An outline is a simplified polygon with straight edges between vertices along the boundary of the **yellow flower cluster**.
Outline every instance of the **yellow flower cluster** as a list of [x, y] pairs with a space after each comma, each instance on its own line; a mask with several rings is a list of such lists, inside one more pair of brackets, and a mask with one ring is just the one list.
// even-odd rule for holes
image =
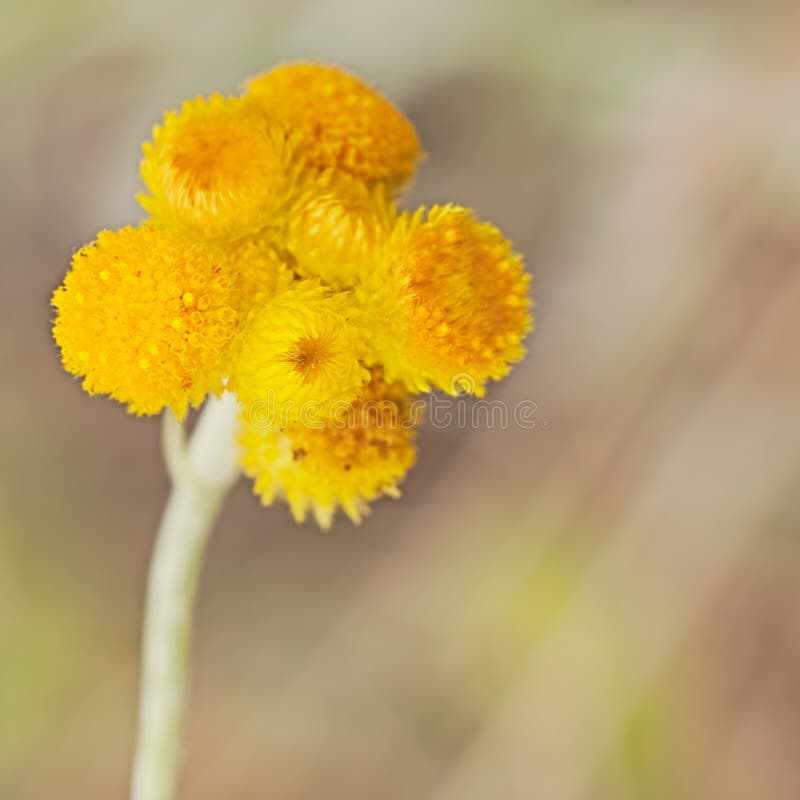
[[110, 395], [137, 414], [156, 414], [168, 407], [181, 419], [190, 406], [199, 406], [208, 393], [235, 392], [242, 409], [241, 463], [265, 503], [285, 497], [298, 521], [310, 514], [326, 528], [339, 508], [357, 522], [375, 497], [398, 494], [398, 485], [414, 461], [416, 417], [412, 394], [432, 390], [483, 393], [487, 380], [501, 378], [524, 353], [522, 339], [532, 326], [527, 276], [519, 257], [498, 230], [457, 205], [409, 213], [397, 210], [399, 192], [412, 176], [422, 154], [415, 129], [399, 110], [369, 86], [337, 68], [305, 63], [281, 66], [249, 81], [242, 96], [198, 98], [167, 114], [143, 148], [141, 172], [147, 191], [139, 199], [148, 216], [138, 227], [103, 233], [74, 255], [70, 272], [54, 294], [54, 333], [67, 371], [82, 378], [85, 391]]

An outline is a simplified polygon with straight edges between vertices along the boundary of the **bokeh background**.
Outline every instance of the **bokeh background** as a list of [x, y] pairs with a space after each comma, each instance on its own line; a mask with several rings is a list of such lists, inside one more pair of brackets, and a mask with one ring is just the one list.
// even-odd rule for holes
[[139, 145], [164, 110], [197, 93], [236, 90], [243, 78], [285, 59], [318, 58], [353, 68], [393, 97], [417, 123], [428, 156], [407, 205], [457, 199], [500, 225], [524, 254], [535, 276], [538, 322], [527, 359], [490, 397], [537, 402], [535, 429], [426, 430], [402, 500], [379, 502], [365, 525], [337, 524], [329, 534], [291, 524], [286, 508], [261, 509], [245, 483], [238, 486], [216, 531], [201, 584], [183, 797], [192, 800], [290, 800], [323, 796], [332, 800], [629, 800], [794, 800], [800, 796], [800, 176], [800, 21], [795, 2], [565, 0], [228, 0], [223, 3], [90, 0], [5, 0], [0, 6], [0, 700], [0, 797], [15, 800], [124, 798], [133, 741], [143, 591], [153, 534], [167, 491], [156, 420], [136, 420], [107, 399], [86, 397], [61, 368], [49, 334], [49, 299], [75, 249], [101, 229], [135, 222]]

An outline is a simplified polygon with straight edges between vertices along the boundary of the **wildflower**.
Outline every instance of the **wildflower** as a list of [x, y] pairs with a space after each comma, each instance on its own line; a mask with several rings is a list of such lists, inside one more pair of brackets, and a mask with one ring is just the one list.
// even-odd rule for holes
[[72, 259], [72, 269], [54, 295], [53, 304], [57, 311], [53, 337], [61, 348], [64, 367], [74, 375], [83, 377], [83, 388], [90, 394], [107, 394], [128, 406], [134, 414], [156, 414], [167, 406], [182, 418], [189, 405], [200, 405], [208, 392], [220, 392], [228, 347], [238, 325], [238, 313], [233, 304], [237, 274], [214, 260], [207, 248], [172, 231], [146, 226], [99, 233], [96, 241], [80, 249]]
[[283, 65], [250, 81], [242, 98], [199, 97], [168, 113], [143, 148], [142, 177], [149, 192], [139, 198], [151, 217], [139, 227], [104, 233], [74, 255], [71, 271], [54, 294], [54, 333], [66, 370], [82, 378], [86, 392], [108, 394], [137, 414], [157, 414], [168, 407], [181, 419], [191, 407], [226, 388], [241, 416], [241, 465], [265, 503], [284, 497], [298, 521], [310, 515], [326, 528], [339, 508], [356, 522], [378, 496], [399, 496], [398, 486], [415, 459], [415, 394], [433, 388], [482, 395], [489, 380], [501, 378], [524, 353], [522, 339], [532, 326], [527, 277], [520, 258], [499, 231], [456, 205], [400, 214], [395, 205], [397, 190], [413, 176], [421, 149], [412, 124], [380, 94], [340, 69], [312, 64]]
[[298, 523], [311, 515], [322, 528], [329, 528], [339, 508], [356, 524], [379, 496], [400, 497], [400, 484], [415, 461], [419, 405], [412, 394], [434, 387], [483, 394], [487, 380], [501, 378], [523, 354], [522, 338], [532, 325], [523, 262], [497, 229], [455, 205], [399, 214], [394, 204], [400, 188], [414, 175], [421, 149], [411, 122], [376, 91], [339, 69], [307, 63], [281, 66], [250, 81], [242, 98], [199, 97], [168, 113], [143, 148], [141, 175], [148, 191], [139, 198], [150, 218], [138, 227], [104, 232], [74, 255], [70, 270], [52, 298], [56, 313], [53, 331], [66, 370], [82, 378], [86, 392], [108, 394], [141, 416], [169, 409], [180, 419], [210, 393], [221, 397], [205, 407], [187, 447], [178, 428], [165, 425], [165, 458], [174, 487], [158, 533], [150, 576], [145, 624], [140, 724], [131, 795], [137, 799], [175, 796], [191, 611], [203, 549], [223, 499], [243, 470], [266, 505], [284, 498]]
[[411, 391], [428, 391], [432, 385], [452, 394], [465, 390], [482, 396], [487, 378], [499, 379], [509, 371], [510, 365], [525, 353], [521, 341], [532, 325], [527, 296], [528, 278], [521, 261], [502, 234], [490, 224], [477, 221], [469, 210], [455, 206], [436, 206], [425, 215], [421, 210], [413, 215], [404, 214], [396, 223], [376, 269], [366, 274], [357, 291], [363, 308], [373, 350], [372, 360], [383, 364], [389, 377], [403, 381]]
[[298, 138], [298, 150], [309, 162], [319, 167], [340, 169], [367, 181], [383, 180], [402, 185], [412, 176], [420, 156], [419, 142], [413, 126], [398, 109], [374, 90], [353, 76], [337, 68], [316, 64], [300, 63], [282, 65], [249, 81], [246, 93], [252, 104], [271, 118], [282, 121]]
[[382, 495], [400, 497], [399, 483], [415, 461], [415, 441], [418, 408], [412, 404], [402, 385], [387, 383], [378, 370], [345, 415], [316, 428], [295, 423], [283, 429], [261, 425], [257, 416], [243, 419], [240, 441], [244, 472], [255, 480], [255, 491], [268, 506], [278, 497], [285, 497], [296, 521], [303, 522], [309, 511], [321, 527], [328, 528], [338, 507], [357, 523], [368, 510], [367, 503]]
[[356, 311], [348, 306], [348, 296], [333, 293], [317, 281], [301, 281], [251, 314], [231, 377], [230, 386], [245, 407], [267, 403], [275, 413], [294, 420], [301, 416], [307, 422], [328, 417], [337, 405], [345, 404], [355, 398], [368, 375], [361, 363], [364, 353], [363, 333], [350, 317]]
[[153, 141], [144, 144], [141, 175], [151, 194], [138, 196], [142, 206], [157, 220], [165, 224], [187, 229], [207, 238], [245, 235], [271, 223], [288, 196], [296, 177], [289, 167], [291, 160], [291, 149], [280, 127], [269, 125], [263, 116], [255, 113], [241, 98], [225, 98], [216, 93], [206, 100], [201, 97], [183, 103], [180, 113], [172, 111], [164, 115], [164, 125], [154, 127]]

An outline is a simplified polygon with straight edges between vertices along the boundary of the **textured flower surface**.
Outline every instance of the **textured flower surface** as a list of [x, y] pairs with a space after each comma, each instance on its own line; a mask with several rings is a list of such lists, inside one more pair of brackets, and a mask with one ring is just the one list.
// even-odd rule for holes
[[189, 229], [207, 237], [234, 236], [253, 232], [272, 221], [288, 198], [291, 188], [290, 149], [281, 128], [269, 125], [265, 117], [249, 110], [242, 99], [213, 95], [207, 101], [202, 98], [184, 102], [180, 112], [167, 112], [163, 126], [155, 126], [153, 141], [143, 144], [142, 177], [151, 194], [140, 195], [141, 204], [158, 221]]
[[378, 245], [387, 236], [397, 212], [383, 184], [370, 186], [346, 174], [328, 170], [293, 205], [285, 236], [286, 244], [295, 257], [297, 270], [304, 276], [321, 278], [331, 285], [338, 287], [352, 287], [373, 268]]
[[402, 385], [387, 384], [378, 372], [364, 388], [358, 400], [349, 405], [346, 412], [322, 425], [310, 425], [299, 422], [282, 427], [267, 424], [256, 412], [243, 420], [241, 440], [243, 469], [255, 482], [255, 490], [268, 505], [278, 496], [286, 499], [296, 520], [302, 522], [310, 511], [321, 527], [328, 528], [339, 506], [357, 523], [368, 509], [367, 503], [383, 494], [394, 497], [399, 496], [398, 484], [415, 460], [414, 438], [420, 410], [412, 404]]
[[334, 406], [342, 406], [355, 399], [369, 372], [361, 365], [365, 347], [362, 328], [354, 323], [349, 316], [355, 313], [346, 295], [332, 292], [317, 281], [301, 281], [252, 313], [242, 340], [241, 351], [232, 372], [230, 386], [245, 406], [264, 402], [288, 419], [324, 419], [330, 417]]
[[244, 321], [248, 320], [259, 308], [291, 287], [295, 280], [294, 272], [281, 253], [270, 239], [262, 235], [258, 235], [210, 246], [215, 258], [232, 270], [239, 274], [236, 299], [237, 305]]
[[358, 293], [373, 334], [373, 359], [383, 362], [389, 375], [403, 380], [411, 391], [427, 391], [432, 385], [454, 395], [465, 390], [482, 396], [487, 378], [500, 379], [523, 354], [521, 340], [531, 325], [527, 295], [528, 279], [520, 259], [497, 229], [489, 224], [478, 222], [467, 209], [449, 206], [432, 208], [426, 218], [421, 211], [398, 219], [381, 259], [366, 275]]
[[171, 231], [146, 226], [99, 233], [97, 240], [78, 251], [73, 258], [71, 270], [52, 300], [58, 314], [53, 333], [61, 349], [66, 370], [84, 377], [83, 385], [86, 392], [107, 394], [126, 404], [136, 414], [156, 414], [166, 406], [182, 418], [189, 404], [199, 405], [208, 392], [220, 392], [228, 348], [238, 328], [239, 316], [234, 306], [237, 273], [215, 261], [208, 248]]
[[422, 417], [414, 394], [436, 388], [449, 392], [483, 394], [489, 380], [502, 378], [524, 353], [523, 339], [532, 327], [527, 275], [520, 258], [498, 230], [457, 205], [398, 212], [397, 192], [412, 176], [422, 153], [414, 127], [390, 102], [360, 80], [337, 68], [313, 64], [282, 65], [250, 81], [243, 96], [198, 98], [169, 113], [145, 145], [141, 173], [148, 191], [139, 197], [149, 217], [138, 226], [105, 233], [75, 254], [70, 271], [54, 295], [54, 333], [66, 370], [81, 378], [89, 394], [108, 394], [137, 414], [156, 414], [168, 408], [180, 418], [210, 393], [234, 392], [241, 410], [240, 463], [264, 503], [285, 499], [298, 522], [310, 516], [328, 528], [338, 508], [357, 523], [378, 496], [399, 496], [399, 485], [415, 460], [415, 434]]
[[280, 120], [297, 136], [299, 150], [315, 166], [341, 169], [365, 180], [385, 180], [401, 184], [412, 176], [421, 155], [419, 141], [413, 125], [398, 109], [365, 83], [339, 69], [320, 64], [284, 64], [251, 80], [247, 86], [247, 97], [255, 108], [261, 109], [268, 119]]

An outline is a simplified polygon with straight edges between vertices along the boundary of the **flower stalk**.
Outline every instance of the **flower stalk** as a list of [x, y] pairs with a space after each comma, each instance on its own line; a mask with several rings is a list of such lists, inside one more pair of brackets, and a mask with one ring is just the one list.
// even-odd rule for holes
[[220, 399], [208, 398], [189, 444], [185, 443], [183, 429], [171, 412], [165, 412], [163, 424], [164, 456], [173, 486], [158, 532], [150, 569], [145, 615], [138, 737], [132, 776], [131, 800], [175, 800], [183, 745], [182, 728], [188, 681], [188, 666], [194, 604], [203, 557], [211, 530], [225, 498], [237, 478], [236, 430], [238, 406], [234, 395], [226, 394]]

